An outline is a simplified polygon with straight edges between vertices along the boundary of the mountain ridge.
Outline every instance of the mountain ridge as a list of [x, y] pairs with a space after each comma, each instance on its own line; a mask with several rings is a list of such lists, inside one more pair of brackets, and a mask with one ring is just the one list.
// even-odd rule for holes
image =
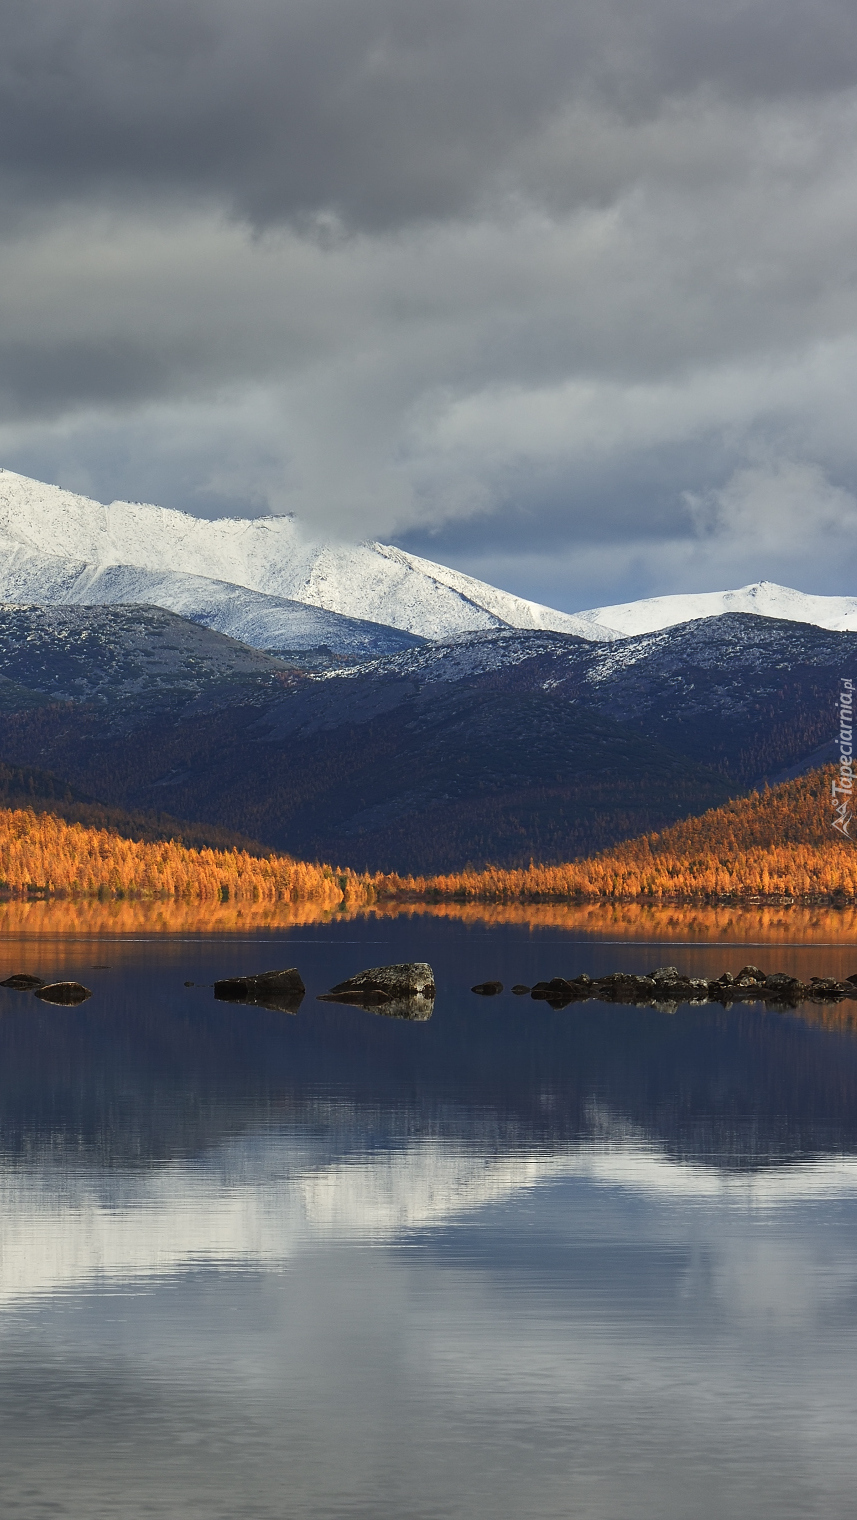
[[[107, 506], [65, 490], [4, 470], [0, 471], [0, 543], [7, 563], [0, 577], [0, 598], [14, 601], [13, 578], [26, 575], [33, 599], [39, 601], [39, 560], [49, 560], [55, 600], [98, 601], [98, 577], [117, 568], [197, 577], [355, 619], [385, 625], [426, 638], [442, 638], [472, 629], [516, 626], [579, 633], [578, 618], [510, 594], [453, 570], [380, 543], [311, 542], [291, 517], [201, 519], [172, 509], [141, 503], [115, 502]], [[144, 579], [128, 586], [128, 600], [148, 600]], [[586, 625], [588, 638], [612, 637], [589, 619]], [[159, 595], [171, 595], [168, 583], [162, 580]], [[76, 594], [73, 581], [84, 578]]]
[[157, 608], [0, 608], [0, 755], [9, 764], [50, 771], [110, 807], [157, 813], [223, 827], [303, 858], [335, 859], [355, 869], [432, 872], [491, 862], [503, 866], [569, 860], [715, 805], [787, 767], [804, 766], [832, 739], [833, 702], [842, 671], [857, 665], [857, 634], [735, 613], [608, 645], [557, 633], [509, 629], [478, 632], [319, 675], [306, 673]]
[[443, 565], [380, 542], [312, 541], [291, 516], [203, 519], [189, 513], [145, 503], [115, 501], [107, 506], [68, 490], [0, 469], [0, 600], [100, 605], [120, 602], [159, 605], [262, 649], [299, 651], [324, 647], [349, 659], [391, 653], [406, 646], [406, 638], [435, 640], [506, 628], [570, 634], [600, 643], [663, 630], [687, 621], [739, 612], [812, 624], [835, 631], [857, 631], [857, 597], [815, 595], [765, 581], [730, 590], [655, 596], [568, 613], [517, 596]]

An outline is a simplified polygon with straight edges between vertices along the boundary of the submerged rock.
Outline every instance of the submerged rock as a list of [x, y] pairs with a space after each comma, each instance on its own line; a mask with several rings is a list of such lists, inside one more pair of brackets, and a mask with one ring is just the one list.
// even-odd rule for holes
[[24, 973], [17, 973], [0, 982], [0, 986], [12, 990], [31, 991], [44, 985], [44, 978]]
[[499, 994], [503, 992], [503, 982], [496, 981], [486, 981], [475, 985], [470, 989], [473, 993], [485, 996], [491, 996]]
[[522, 995], [529, 994], [531, 990], [529, 986], [524, 984], [515, 984], [511, 990], [514, 995]]
[[214, 995], [217, 1000], [294, 1014], [298, 1012], [305, 994], [305, 986], [296, 967], [283, 970], [270, 971], [242, 977], [217, 980], [214, 984]]
[[64, 981], [50, 984], [45, 984], [33, 989], [35, 996], [51, 1004], [67, 1006], [76, 1006], [91, 997], [92, 991], [79, 982], [71, 981]]

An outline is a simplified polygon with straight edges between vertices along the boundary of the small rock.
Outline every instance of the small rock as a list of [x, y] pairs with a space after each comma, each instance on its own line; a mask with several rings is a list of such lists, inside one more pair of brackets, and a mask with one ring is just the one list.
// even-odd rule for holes
[[657, 969], [650, 974], [650, 979], [656, 982], [665, 982], [676, 981], [680, 979], [678, 969], [674, 966], [666, 966]]
[[237, 998], [245, 998], [270, 992], [281, 993], [285, 992], [300, 993], [306, 992], [301, 976], [295, 967], [282, 970], [271, 971], [215, 981], [214, 986], [215, 997], [230, 1000]]
[[191, 987], [195, 985], [193, 981], [185, 980], [183, 985], [186, 987]]
[[78, 982], [72, 981], [64, 981], [50, 984], [45, 984], [33, 989], [35, 996], [46, 1002], [57, 1005], [70, 1006], [78, 1005], [89, 998], [92, 994], [90, 989]]
[[29, 974], [19, 973], [10, 976], [0, 983], [0, 986], [13, 990], [31, 991], [44, 985], [44, 979]]
[[214, 983], [214, 995], [217, 1000], [265, 1008], [271, 1011], [297, 1014], [305, 993], [304, 984], [296, 967], [283, 970], [271, 971], [237, 978], [221, 979]]
[[722, 974], [717, 980], [717, 984], [726, 986], [734, 984], [736, 979], [733, 974], [727, 971]]
[[749, 963], [740, 969], [737, 979], [740, 981], [743, 978], [760, 983], [766, 981], [766, 974], [758, 967]]
[[503, 984], [499, 981], [486, 981], [475, 985], [471, 989], [472, 992], [484, 996], [491, 996], [499, 994], [503, 992]]
[[785, 973], [774, 973], [764, 978], [764, 986], [776, 990], [780, 990], [793, 987], [800, 985], [798, 979]]
[[524, 995], [529, 993], [531, 989], [528, 985], [522, 984], [515, 984], [511, 990], [514, 995]]
[[553, 1002], [557, 1000], [569, 1001], [580, 995], [580, 989], [564, 978], [556, 977], [548, 981], [540, 981], [533, 985], [530, 995], [532, 999]]

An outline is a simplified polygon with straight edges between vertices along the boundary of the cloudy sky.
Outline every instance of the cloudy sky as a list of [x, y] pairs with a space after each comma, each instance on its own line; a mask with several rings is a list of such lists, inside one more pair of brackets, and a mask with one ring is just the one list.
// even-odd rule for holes
[[0, 463], [98, 497], [154, 500], [209, 516], [293, 510], [315, 534], [380, 537], [566, 609], [679, 589], [712, 589], [765, 577], [817, 591], [857, 591], [857, 18], [853, 0], [480, 0], [38, 0], [0, 0]]

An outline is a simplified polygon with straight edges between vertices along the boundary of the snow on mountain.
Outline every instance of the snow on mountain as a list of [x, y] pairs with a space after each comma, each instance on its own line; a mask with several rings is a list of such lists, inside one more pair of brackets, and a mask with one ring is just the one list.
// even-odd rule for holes
[[306, 651], [326, 647], [333, 653], [366, 659], [400, 652], [424, 644], [420, 637], [386, 625], [344, 616], [284, 598], [270, 596], [228, 583], [178, 572], [154, 571], [123, 565], [109, 565], [97, 568], [80, 561], [55, 558], [17, 550], [8, 555], [0, 571], [0, 600], [21, 604], [103, 605], [144, 604], [158, 606], [259, 649], [280, 653]]
[[708, 618], [736, 612], [811, 624], [833, 631], [857, 631], [857, 597], [813, 595], [765, 581], [734, 590], [717, 592], [668, 595], [597, 608], [579, 613], [578, 617], [596, 627], [607, 626], [623, 637], [659, 631], [695, 619]]
[[[6, 564], [0, 574], [0, 596], [20, 600], [16, 586], [28, 586], [27, 599], [101, 601], [100, 588], [110, 584], [104, 572], [120, 567], [159, 573], [158, 594], [182, 599], [181, 609], [171, 599], [160, 604], [202, 620], [213, 599], [223, 609], [224, 593], [210, 590], [213, 582], [292, 604], [296, 602], [361, 621], [383, 624], [429, 639], [447, 638], [469, 630], [511, 627], [551, 630], [605, 640], [614, 636], [591, 616], [584, 620], [514, 596], [475, 579], [379, 543], [344, 544], [311, 542], [290, 517], [208, 520], [148, 504], [116, 502], [106, 506], [57, 487], [0, 470], [0, 547]], [[288, 621], [295, 614], [285, 608], [282, 634], [276, 631], [277, 609], [268, 604], [263, 618], [265, 647], [289, 647]], [[150, 601], [149, 582], [128, 576], [121, 584], [127, 589], [109, 600], [137, 598]], [[254, 602], [244, 621], [256, 641], [254, 618], [262, 606]], [[238, 637], [233, 625], [211, 624]], [[44, 584], [40, 579], [39, 561], [44, 561]]]
[[149, 504], [115, 502], [107, 506], [65, 490], [0, 469], [0, 599], [37, 602], [91, 603], [152, 602], [258, 647], [297, 650], [325, 644], [337, 653], [390, 654], [412, 642], [383, 634], [383, 628], [435, 641], [473, 632], [512, 629], [573, 634], [598, 642], [658, 631], [686, 621], [739, 612], [814, 624], [835, 631], [857, 631], [857, 598], [810, 595], [765, 581], [731, 591], [661, 596], [569, 614], [518, 597], [446, 567], [381, 543], [312, 542], [290, 517], [208, 520]]

